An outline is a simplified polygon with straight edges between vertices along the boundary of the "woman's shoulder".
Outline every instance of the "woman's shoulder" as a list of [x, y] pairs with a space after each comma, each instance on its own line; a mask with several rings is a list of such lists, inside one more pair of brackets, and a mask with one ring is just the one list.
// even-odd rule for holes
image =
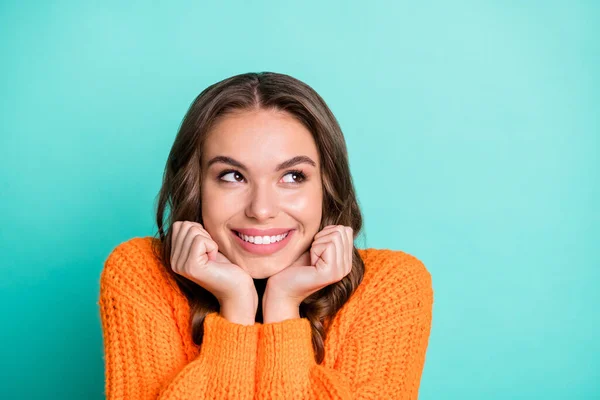
[[359, 289], [363, 291], [365, 297], [376, 297], [381, 299], [382, 291], [395, 296], [402, 296], [411, 292], [422, 291], [424, 296], [429, 297], [433, 296], [432, 289], [432, 278], [430, 272], [422, 261], [415, 256], [404, 251], [388, 249], [368, 248], [364, 249], [358, 249], [365, 266], [365, 273]]
[[110, 273], [134, 272], [155, 273], [159, 272], [155, 265], [160, 263], [158, 253], [160, 244], [156, 238], [149, 237], [134, 237], [123, 242], [114, 247], [109, 253], [104, 263], [103, 274]]
[[100, 284], [101, 288], [110, 286], [124, 293], [144, 295], [143, 293], [172, 291], [176, 285], [160, 260], [160, 241], [152, 236], [145, 237], [134, 237], [115, 246], [109, 253], [104, 263], [100, 278]]
[[398, 324], [411, 319], [418, 315], [430, 313], [433, 303], [433, 292], [431, 275], [423, 262], [412, 254], [400, 250], [369, 248], [357, 250], [364, 264], [364, 273], [363, 278], [357, 288], [336, 318], [339, 325], [337, 331], [343, 336], [366, 330], [376, 332], [383, 324]]

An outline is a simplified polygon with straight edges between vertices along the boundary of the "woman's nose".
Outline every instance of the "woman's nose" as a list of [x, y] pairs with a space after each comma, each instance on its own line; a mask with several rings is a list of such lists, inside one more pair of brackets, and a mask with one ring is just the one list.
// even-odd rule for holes
[[255, 187], [250, 193], [246, 210], [246, 215], [250, 218], [254, 218], [258, 220], [265, 220], [273, 217], [277, 215], [279, 205], [278, 204], [279, 200], [278, 195], [275, 189], [266, 185], [259, 186]]

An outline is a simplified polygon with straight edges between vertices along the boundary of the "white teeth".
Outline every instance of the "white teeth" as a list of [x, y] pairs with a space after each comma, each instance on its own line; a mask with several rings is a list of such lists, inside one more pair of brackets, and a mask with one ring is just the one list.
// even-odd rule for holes
[[269, 244], [283, 240], [288, 234], [289, 232], [280, 235], [272, 236], [252, 236], [244, 235], [238, 232], [237, 235], [245, 241], [256, 244]]

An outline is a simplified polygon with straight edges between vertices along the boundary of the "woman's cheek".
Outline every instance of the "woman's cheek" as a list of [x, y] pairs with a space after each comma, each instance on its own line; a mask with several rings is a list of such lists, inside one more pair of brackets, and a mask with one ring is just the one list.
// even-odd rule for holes
[[316, 234], [321, 221], [322, 213], [322, 198], [313, 194], [315, 193], [301, 193], [287, 199], [285, 208], [287, 213], [297, 220], [303, 227], [306, 234], [312, 237]]
[[285, 204], [285, 208], [288, 212], [290, 214], [295, 217], [302, 217], [304, 218], [311, 213], [310, 208], [312, 202], [311, 201], [310, 196], [304, 193], [298, 193], [291, 195], [287, 196], [284, 200]]

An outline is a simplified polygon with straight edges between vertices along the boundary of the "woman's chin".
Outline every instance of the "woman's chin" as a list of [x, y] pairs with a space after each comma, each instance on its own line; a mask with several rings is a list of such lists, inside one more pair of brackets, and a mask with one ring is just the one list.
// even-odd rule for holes
[[282, 269], [273, 270], [275, 269], [257, 268], [259, 269], [255, 269], [249, 270], [249, 272], [250, 276], [254, 279], [264, 279], [269, 278], [279, 272]]
[[279, 265], [271, 265], [271, 264], [255, 260], [249, 263], [245, 263], [242, 268], [254, 279], [263, 279], [268, 278], [280, 272], [283, 268]]
[[256, 280], [263, 279], [267, 279], [273, 275], [274, 274], [265, 273], [261, 271], [262, 272], [258, 272], [252, 273], [250, 274], [252, 278]]

